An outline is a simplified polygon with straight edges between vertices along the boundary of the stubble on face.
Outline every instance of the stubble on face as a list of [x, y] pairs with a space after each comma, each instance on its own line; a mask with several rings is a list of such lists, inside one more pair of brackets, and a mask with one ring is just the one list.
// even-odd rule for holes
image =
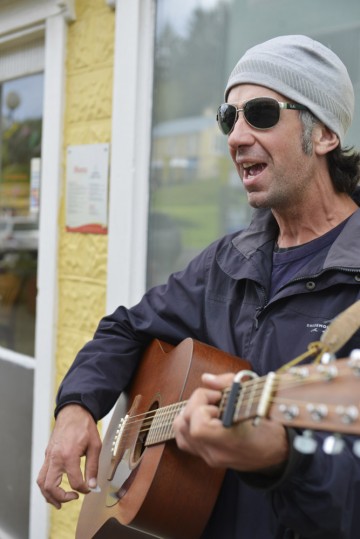
[[282, 158], [279, 162], [270, 161], [266, 169], [267, 181], [263, 184], [255, 185], [246, 189], [248, 201], [249, 205], [254, 208], [265, 208], [280, 211], [287, 211], [293, 206], [297, 206], [302, 205], [308, 194], [313, 174], [310, 157], [305, 154], [299, 137], [297, 157], [294, 154], [290, 160]]
[[309, 177], [305, 177], [303, 173], [294, 169], [292, 173], [284, 173], [280, 170], [273, 173], [272, 182], [271, 186], [266, 190], [258, 190], [247, 191], [247, 196], [249, 205], [254, 208], [266, 208], [281, 211], [286, 210], [291, 206], [299, 203], [304, 199], [311, 180]]

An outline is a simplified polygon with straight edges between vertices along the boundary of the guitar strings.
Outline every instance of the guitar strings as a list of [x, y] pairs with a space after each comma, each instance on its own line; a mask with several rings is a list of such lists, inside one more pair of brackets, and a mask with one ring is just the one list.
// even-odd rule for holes
[[[176, 403], [172, 403], [163, 407], [152, 410], [149, 410], [140, 414], [129, 417], [128, 423], [133, 422], [143, 421], [145, 417], [150, 418], [156, 415], [158, 416], [162, 413], [165, 415], [172, 412], [173, 408], [180, 408], [179, 413], [188, 401], [184, 400]], [[258, 404], [266, 381], [266, 376], [253, 380], [247, 381], [242, 384], [241, 393], [244, 396], [251, 392], [251, 396], [249, 400], [252, 400]], [[281, 390], [291, 389], [300, 385], [309, 385], [323, 380], [323, 376], [320, 374], [310, 379], [292, 379], [281, 385]], [[226, 397], [229, 395], [231, 388], [225, 388], [220, 402], [225, 404], [219, 408], [222, 412], [226, 405]], [[277, 390], [279, 386], [279, 378], [277, 378], [274, 386], [273, 391]], [[242, 399], [242, 404], [249, 402]]]
[[[163, 430], [167, 433], [165, 439], [153, 443], [164, 441], [170, 437], [174, 437], [172, 430], [172, 424], [174, 419], [186, 404], [187, 400], [176, 403], [170, 404], [166, 406], [128, 417], [121, 435], [124, 442], [135, 432], [139, 423], [143, 423], [137, 435], [146, 433], [150, 431], [157, 432]], [[250, 380], [243, 383], [240, 395], [240, 408], [243, 407], [249, 410], [247, 419], [256, 416], [256, 413], [250, 414], [253, 407], [258, 405], [266, 380], [266, 376], [259, 378]], [[301, 385], [323, 381], [323, 375], [319, 374], [309, 379], [292, 379], [281, 385], [281, 389], [289, 389]], [[226, 388], [223, 392], [220, 402], [219, 410], [221, 413], [225, 409], [230, 389]], [[289, 399], [280, 398], [271, 396], [269, 400], [269, 405], [276, 402], [284, 402]], [[271, 391], [276, 392], [280, 384], [280, 379], [278, 376]], [[291, 399], [292, 405], [298, 402]], [[155, 419], [157, 425], [152, 425]], [[303, 404], [301, 400], [298, 403]]]
[[[143, 421], [144, 419], [148, 419], [152, 420], [155, 416], [160, 417], [162, 416], [167, 417], [177, 411], [180, 413], [181, 409], [186, 405], [187, 400], [176, 403], [173, 403], [157, 409], [147, 411], [143, 413], [129, 417], [127, 424], [130, 425]], [[262, 379], [258, 379], [258, 383], [256, 385], [252, 381], [247, 384], [246, 381], [243, 385], [241, 394], [246, 397], [242, 399], [242, 406], [249, 405], [249, 401], [258, 404], [263, 391], [263, 387], [265, 383]], [[309, 381], [297, 380], [293, 380], [282, 387], [282, 389], [290, 389], [299, 385], [309, 384]], [[230, 388], [226, 388], [223, 392], [223, 395], [221, 401], [220, 412], [225, 410], [226, 405], [226, 398], [230, 392]], [[312, 379], [310, 382], [317, 382], [323, 378], [319, 376], [315, 379]], [[255, 393], [253, 390], [253, 386], [257, 386]], [[250, 389], [252, 393], [250, 399], [249, 397]], [[271, 401], [274, 400], [272, 396]], [[274, 391], [277, 389], [275, 386]], [[248, 384], [250, 387], [246, 387]], [[244, 400], [247, 398], [248, 396], [248, 400]]]

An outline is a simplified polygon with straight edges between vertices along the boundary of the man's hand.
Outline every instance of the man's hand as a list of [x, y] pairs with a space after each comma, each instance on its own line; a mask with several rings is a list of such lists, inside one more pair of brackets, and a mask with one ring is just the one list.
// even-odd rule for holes
[[234, 374], [228, 374], [217, 376], [205, 374], [202, 378], [203, 383], [208, 387], [198, 389], [194, 392], [184, 409], [177, 417], [174, 422], [174, 430], [179, 448], [202, 457], [211, 467], [222, 467], [235, 469], [241, 471], [270, 471], [285, 462], [288, 456], [288, 443], [284, 426], [263, 418], [256, 427], [250, 420], [234, 425], [230, 428], [224, 428], [219, 417], [219, 409], [217, 405], [221, 397], [221, 391], [231, 385]]
[[[46, 500], [59, 510], [63, 503], [79, 498], [79, 493], [88, 493], [91, 488], [96, 488], [99, 455], [101, 447], [101, 440], [94, 420], [89, 412], [81, 406], [74, 404], [68, 404], [58, 414], [53, 432], [46, 450], [44, 463], [40, 471], [37, 482]], [[65, 491], [60, 485], [62, 481], [63, 474], [67, 475], [72, 491]], [[80, 460], [82, 456], [86, 456], [85, 469], [85, 478], [83, 477], [80, 466]]]

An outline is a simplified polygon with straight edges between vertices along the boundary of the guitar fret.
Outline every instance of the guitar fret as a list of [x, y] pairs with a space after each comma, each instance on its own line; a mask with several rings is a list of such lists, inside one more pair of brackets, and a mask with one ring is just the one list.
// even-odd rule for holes
[[251, 411], [254, 400], [254, 397], [256, 392], [257, 380], [254, 380], [250, 385], [250, 394], [248, 398], [248, 403], [246, 407], [245, 415], [248, 417], [251, 415]]
[[174, 415], [174, 407], [169, 407], [168, 414], [166, 417], [166, 421], [163, 421], [162, 430], [162, 437], [163, 441], [165, 441], [169, 439], [169, 433], [171, 430], [173, 420], [175, 416]]
[[265, 417], [267, 413], [273, 390], [276, 379], [276, 374], [273, 372], [269, 372], [266, 378], [262, 392], [257, 409], [257, 417]]
[[145, 445], [148, 446], [167, 441], [174, 438], [175, 436], [172, 425], [175, 418], [180, 412], [184, 405], [184, 403], [178, 403], [157, 409], [154, 413], [146, 440]]
[[164, 437], [164, 422], [165, 410], [163, 410], [163, 412], [160, 423], [159, 422], [158, 436], [158, 440], [159, 440], [163, 441]]
[[166, 425], [164, 425], [163, 441], [169, 440], [173, 438], [174, 438], [174, 434], [172, 426], [173, 422], [175, 418], [178, 413], [178, 403], [168, 407], [169, 408], [169, 412], [168, 419]]
[[155, 411], [154, 416], [151, 421], [151, 424], [146, 439], [146, 445], [151, 445], [157, 443], [158, 443], [159, 437], [159, 432], [161, 428], [162, 414], [162, 410], [161, 409]]
[[241, 408], [243, 404], [243, 398], [245, 391], [242, 389], [241, 388], [237, 404], [235, 410], [234, 416], [234, 420], [235, 420], [240, 417]]

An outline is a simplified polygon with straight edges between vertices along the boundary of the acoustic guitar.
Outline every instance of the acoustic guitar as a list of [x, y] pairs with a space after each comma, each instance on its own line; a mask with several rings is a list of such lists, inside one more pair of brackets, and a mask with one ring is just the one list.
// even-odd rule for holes
[[[172, 423], [194, 390], [201, 385], [201, 373], [206, 372], [218, 373], [228, 372], [251, 371], [251, 366], [245, 361], [192, 339], [186, 339], [175, 347], [155, 339], [145, 353], [130, 387], [119, 399], [104, 439], [99, 462], [98, 491], [85, 495], [77, 526], [76, 539], [145, 539], [151, 537], [174, 539], [196, 539], [200, 537], [213, 508], [225, 474], [224, 470], [210, 468], [203, 460], [178, 449], [174, 439]], [[340, 433], [360, 434], [359, 404], [360, 365], [358, 360], [341, 359], [327, 365], [304, 365], [292, 368], [281, 374], [270, 373], [264, 377], [245, 377], [236, 396], [226, 389], [219, 404], [220, 416], [229, 415], [230, 399], [232, 423], [264, 416], [288, 426]]]

